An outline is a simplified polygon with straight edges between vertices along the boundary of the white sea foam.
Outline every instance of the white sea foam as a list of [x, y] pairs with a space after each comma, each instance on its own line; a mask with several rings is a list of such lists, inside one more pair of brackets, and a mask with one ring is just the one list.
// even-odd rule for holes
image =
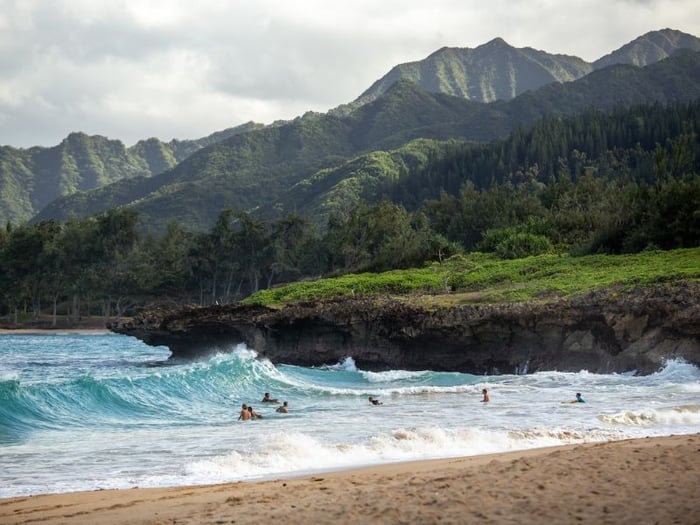
[[371, 372], [363, 371], [362, 374], [370, 383], [390, 383], [394, 381], [418, 379], [430, 374], [432, 372], [424, 371], [416, 371], [394, 370], [389, 371], [379, 372]]
[[18, 372], [0, 371], [0, 383], [19, 383], [20, 378], [20, 374]]
[[264, 447], [250, 451], [236, 450], [224, 455], [187, 464], [187, 474], [196, 478], [221, 481], [257, 479], [273, 475], [303, 473], [412, 460], [477, 455], [575, 443], [594, 442], [618, 438], [620, 434], [598, 430], [574, 432], [563, 429], [530, 429], [519, 431], [490, 431], [479, 429], [450, 429], [429, 427], [395, 429], [395, 431], [376, 434], [363, 443], [326, 443], [304, 433], [282, 434], [273, 434], [266, 437]]
[[631, 426], [672, 425], [700, 425], [700, 405], [685, 405], [683, 406], [671, 407], [655, 409], [649, 409], [634, 411], [625, 411], [608, 415], [599, 415], [598, 418], [602, 421], [614, 425]]
[[354, 360], [352, 357], [348, 356], [341, 361], [333, 365], [319, 367], [322, 369], [334, 370], [343, 371], [358, 371]]

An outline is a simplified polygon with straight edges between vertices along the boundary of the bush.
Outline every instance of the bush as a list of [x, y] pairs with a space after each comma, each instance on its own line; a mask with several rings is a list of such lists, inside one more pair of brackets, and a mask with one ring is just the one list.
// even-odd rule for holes
[[528, 233], [511, 233], [499, 242], [495, 249], [496, 254], [503, 259], [516, 259], [553, 252], [553, 246], [550, 240], [546, 236]]

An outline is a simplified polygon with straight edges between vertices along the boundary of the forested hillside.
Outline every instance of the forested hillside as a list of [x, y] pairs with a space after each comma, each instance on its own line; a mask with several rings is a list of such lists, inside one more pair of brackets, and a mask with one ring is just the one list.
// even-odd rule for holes
[[166, 143], [154, 138], [143, 140], [128, 149], [121, 141], [98, 136], [90, 136], [78, 132], [72, 133], [57, 146], [49, 148], [38, 147], [19, 149], [6, 146], [0, 148], [0, 223], [10, 222], [16, 224], [28, 221], [48, 204], [57, 198], [105, 186], [115, 182], [139, 177], [146, 178], [170, 169], [199, 149], [228, 137], [262, 127], [258, 124], [249, 123], [219, 132], [197, 140], [172, 140]]
[[[438, 140], [456, 139], [475, 142], [487, 142], [504, 137], [521, 126], [525, 129], [544, 116], [565, 116], [596, 108], [608, 111], [642, 103], [696, 100], [700, 95], [700, 53], [680, 52], [672, 57], [644, 68], [632, 66], [611, 66], [574, 82], [552, 85], [525, 93], [509, 102], [484, 104], [422, 90], [409, 81], [398, 82], [380, 98], [343, 117], [327, 114], [308, 114], [281, 125], [237, 135], [200, 150], [172, 169], [156, 177], [131, 179], [90, 192], [60, 199], [44, 209], [37, 219], [64, 219], [71, 216], [85, 216], [127, 204], [142, 216], [144, 228], [161, 233], [172, 219], [200, 231], [211, 227], [220, 211], [228, 208], [248, 211], [263, 219], [277, 218], [294, 210], [308, 216], [319, 226], [325, 226], [327, 215], [313, 215], [312, 211], [332, 210], [338, 193], [333, 187], [327, 195], [318, 189], [328, 183], [327, 170], [338, 169], [349, 174], [345, 162], [358, 164], [357, 156], [374, 152], [387, 152], [420, 138]], [[372, 193], [369, 189], [357, 189], [360, 194]], [[301, 200], [306, 194], [311, 200]], [[303, 185], [308, 191], [299, 192]]]
[[[374, 203], [364, 199], [348, 209], [334, 209], [323, 232], [306, 217], [293, 212], [267, 221], [240, 210], [221, 211], [213, 227], [205, 231], [192, 231], [187, 225], [171, 222], [163, 234], [144, 236], [139, 227], [140, 216], [130, 208], [113, 209], [90, 218], [7, 227], [0, 235], [0, 312], [10, 320], [36, 316], [49, 306], [56, 314], [76, 318], [89, 312], [107, 316], [132, 312], [149, 302], [206, 304], [233, 300], [280, 283], [321, 276], [414, 267], [477, 250], [507, 259], [539, 254], [623, 253], [700, 246], [700, 102], [644, 105], [611, 113], [592, 111], [578, 116], [551, 118], [537, 122], [529, 131], [518, 129], [506, 139], [488, 145], [418, 142], [386, 157], [365, 157], [377, 163], [402, 165], [403, 176], [375, 180]], [[450, 281], [450, 290], [464, 286], [456, 273]]]
[[[161, 231], [172, 217], [201, 229], [209, 228], [220, 210], [229, 207], [258, 210], [262, 217], [272, 217], [270, 211], [304, 210], [305, 205], [320, 211], [314, 220], [321, 225], [327, 219], [321, 210], [333, 208], [331, 194], [326, 204], [315, 190], [311, 202], [301, 203], [296, 187], [288, 196], [284, 193], [294, 185], [316, 177], [315, 171], [331, 169], [368, 151], [388, 152], [418, 138], [488, 141], [506, 136], [519, 125], [526, 126], [544, 115], [576, 113], [594, 107], [607, 109], [654, 101], [690, 100], [694, 95], [695, 80], [686, 78], [688, 64], [677, 63], [679, 71], [659, 70], [645, 77], [636, 70], [618, 70], [615, 74], [587, 75], [616, 64], [647, 66], [668, 58], [682, 50], [700, 50], [700, 38], [668, 29], [647, 33], [591, 64], [578, 58], [527, 48], [514, 48], [498, 38], [475, 49], [443, 48], [421, 61], [397, 66], [356, 100], [324, 115], [308, 114], [290, 123], [276, 122], [271, 127], [287, 127], [285, 132], [255, 135], [249, 140], [231, 144], [232, 151], [213, 150], [211, 162], [204, 157], [182, 168], [177, 165], [192, 154], [235, 135], [265, 128], [259, 124], [250, 123], [214, 133], [202, 139], [162, 141], [153, 137], [126, 148], [121, 142], [74, 132], [55, 148], [0, 148], [0, 222], [27, 222], [56, 198], [60, 198], [37, 219], [85, 216], [119, 205], [133, 205], [144, 218], [144, 227]], [[346, 134], [327, 129], [338, 124], [332, 117], [350, 117], [342, 122]], [[255, 165], [261, 153], [272, 154], [276, 161]], [[327, 157], [306, 154], [315, 147], [329, 149]], [[475, 102], [510, 100], [517, 95], [516, 104], [484, 104]], [[164, 172], [174, 171], [178, 171], [155, 181], [145, 180]], [[564, 90], [574, 79], [589, 80]], [[110, 186], [105, 193], [89, 190]], [[185, 201], [191, 195], [192, 207]], [[461, 104], [468, 99], [475, 104]]]

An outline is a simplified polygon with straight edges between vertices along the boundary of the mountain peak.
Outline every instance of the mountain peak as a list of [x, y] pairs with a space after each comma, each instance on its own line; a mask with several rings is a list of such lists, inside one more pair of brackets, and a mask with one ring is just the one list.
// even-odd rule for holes
[[434, 93], [442, 93], [479, 102], [492, 102], [498, 100], [509, 100], [523, 92], [553, 82], [563, 82], [580, 78], [591, 71], [591, 65], [578, 58], [561, 55], [553, 55], [530, 48], [514, 48], [499, 36], [476, 48], [466, 48], [444, 47], [433, 53], [422, 61], [405, 63], [394, 67], [353, 102], [353, 108], [376, 99], [400, 78], [410, 78], [420, 89]]
[[677, 30], [666, 28], [661, 30], [651, 31], [637, 38], [614, 51], [602, 57], [593, 63], [595, 70], [615, 64], [630, 64], [640, 68], [667, 58], [680, 49], [689, 49], [693, 51], [700, 51], [700, 38]]
[[499, 37], [497, 37], [480, 46], [477, 47], [479, 48], [494, 47], [504, 47], [511, 48], [512, 46], [506, 42], [503, 38]]

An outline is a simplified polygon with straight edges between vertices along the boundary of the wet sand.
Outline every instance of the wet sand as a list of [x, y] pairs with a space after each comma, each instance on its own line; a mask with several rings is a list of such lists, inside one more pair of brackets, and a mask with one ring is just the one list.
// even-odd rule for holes
[[539, 449], [484, 456], [402, 463], [340, 472], [325, 473], [294, 479], [173, 488], [110, 490], [15, 498], [0, 500], [0, 523], [5, 525], [22, 524], [259, 524], [428, 524], [501, 523], [524, 524], [561, 523], [618, 524], [697, 524], [700, 520], [700, 434]]

